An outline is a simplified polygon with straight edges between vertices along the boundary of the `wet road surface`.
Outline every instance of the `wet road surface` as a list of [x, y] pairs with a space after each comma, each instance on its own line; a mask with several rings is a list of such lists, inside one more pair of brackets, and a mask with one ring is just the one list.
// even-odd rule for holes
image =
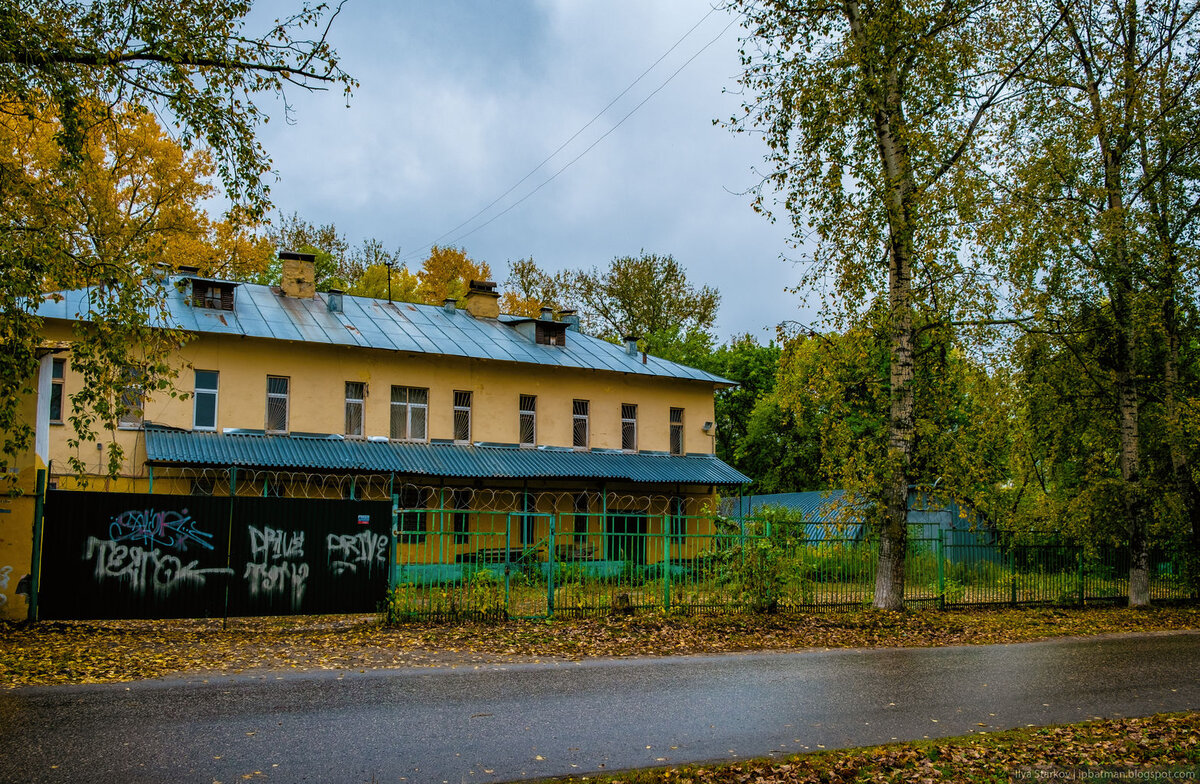
[[448, 669], [228, 677], [80, 687], [31, 687], [0, 694], [0, 781], [232, 782], [244, 780], [363, 782], [486, 782], [594, 772], [944, 736], [1106, 717], [1133, 716], [1200, 708], [1200, 633], [1186, 632], [993, 646], [860, 650], [646, 659]]

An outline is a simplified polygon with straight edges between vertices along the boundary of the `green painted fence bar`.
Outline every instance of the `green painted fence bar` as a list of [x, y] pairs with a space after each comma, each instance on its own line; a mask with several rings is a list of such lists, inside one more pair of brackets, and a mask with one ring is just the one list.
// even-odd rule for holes
[[[533, 618], [647, 611], [688, 613], [853, 608], [872, 603], [878, 543], [860, 527], [829, 524], [786, 525], [768, 520], [730, 520], [714, 516], [620, 511], [603, 504], [600, 512], [467, 511], [450, 508], [402, 509], [394, 496], [389, 614], [395, 618]], [[957, 607], [979, 605], [1080, 604], [1117, 601], [1127, 593], [1128, 557], [1116, 549], [1091, 553], [1070, 544], [987, 542], [916, 528], [910, 533], [905, 572], [905, 596], [910, 606]], [[1188, 600], [1191, 583], [1174, 560], [1158, 560], [1151, 583], [1154, 601]]]

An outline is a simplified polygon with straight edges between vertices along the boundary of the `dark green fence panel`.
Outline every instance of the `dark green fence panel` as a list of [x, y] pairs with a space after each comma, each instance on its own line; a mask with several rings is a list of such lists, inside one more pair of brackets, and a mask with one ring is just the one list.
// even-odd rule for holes
[[391, 505], [387, 502], [134, 494], [63, 491], [47, 492], [40, 600], [43, 618], [157, 618], [374, 611], [386, 594]]

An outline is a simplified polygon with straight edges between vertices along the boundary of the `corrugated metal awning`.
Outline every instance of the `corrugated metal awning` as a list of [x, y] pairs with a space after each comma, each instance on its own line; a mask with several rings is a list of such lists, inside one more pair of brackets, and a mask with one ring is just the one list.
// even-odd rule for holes
[[147, 462], [153, 465], [240, 467], [250, 468], [350, 472], [392, 473], [452, 478], [624, 480], [645, 483], [740, 485], [751, 480], [713, 455], [672, 456], [661, 454], [630, 453], [494, 446], [364, 441], [333, 436], [278, 435], [181, 431], [147, 425], [146, 430]]

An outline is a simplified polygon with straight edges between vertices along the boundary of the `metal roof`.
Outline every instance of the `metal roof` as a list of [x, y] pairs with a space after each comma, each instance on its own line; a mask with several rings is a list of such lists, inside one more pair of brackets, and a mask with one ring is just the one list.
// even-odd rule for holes
[[[571, 330], [564, 346], [539, 345], [513, 328], [524, 319], [505, 316], [498, 319], [473, 318], [466, 310], [342, 295], [342, 312], [330, 312], [326, 294], [319, 293], [312, 299], [287, 297], [271, 286], [239, 283], [232, 311], [196, 307], [188, 303], [184, 281], [196, 279], [175, 277], [166, 288], [168, 318], [157, 326], [181, 328], [188, 331], [429, 354], [560, 367], [568, 367], [706, 382], [721, 386], [733, 386], [734, 382], [711, 373], [651, 356], [629, 355], [624, 347]], [[36, 312], [39, 317], [72, 321], [86, 318], [91, 309], [89, 288], [47, 294]]]
[[559, 448], [523, 448], [505, 445], [463, 445], [360, 440], [321, 435], [267, 435], [259, 433], [190, 432], [146, 425], [147, 463], [164, 465], [232, 466], [252, 468], [327, 471], [356, 471], [461, 478], [629, 480], [634, 482], [727, 485], [745, 484], [750, 479], [712, 455], [669, 456], [662, 454], [570, 450]]
[[730, 500], [734, 508], [734, 516], [740, 518], [760, 514], [767, 508], [781, 508], [800, 513], [805, 524], [805, 537], [819, 542], [834, 533], [834, 538], [856, 539], [861, 537], [863, 531], [856, 512], [865, 506], [862, 502], [854, 503], [847, 496], [844, 490], [837, 489], [826, 491], [815, 491], [747, 496]]

